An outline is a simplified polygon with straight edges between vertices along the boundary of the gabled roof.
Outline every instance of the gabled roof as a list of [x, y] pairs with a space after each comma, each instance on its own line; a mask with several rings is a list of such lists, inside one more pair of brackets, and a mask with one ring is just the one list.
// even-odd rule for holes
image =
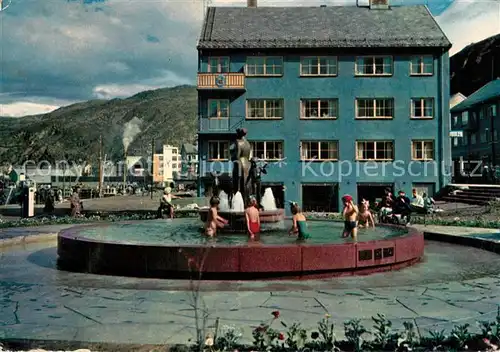
[[184, 143], [181, 148], [181, 153], [183, 149], [184, 150], [186, 154], [197, 154], [197, 147], [195, 145], [187, 143]]
[[497, 97], [500, 98], [500, 78], [497, 78], [482, 87], [472, 94], [466, 99], [451, 109], [452, 113], [460, 112], [469, 109], [475, 105]]
[[352, 48], [413, 47], [441, 47], [449, 49], [452, 45], [424, 4], [413, 6], [392, 7], [387, 10], [378, 10], [355, 6], [309, 7], [209, 7], [203, 25], [197, 49], [254, 49], [277, 48]]

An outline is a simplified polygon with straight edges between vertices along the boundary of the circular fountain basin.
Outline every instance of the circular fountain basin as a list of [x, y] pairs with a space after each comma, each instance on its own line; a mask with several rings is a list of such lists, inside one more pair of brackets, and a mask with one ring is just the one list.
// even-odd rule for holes
[[304, 242], [299, 242], [285, 230], [264, 231], [257, 241], [250, 241], [246, 235], [219, 235], [211, 240], [201, 233], [199, 221], [192, 219], [166, 220], [116, 223], [111, 224], [78, 226], [61, 231], [58, 236], [58, 264], [60, 269], [72, 271], [137, 277], [232, 280], [289, 278], [314, 278], [343, 275], [364, 274], [401, 268], [419, 261], [425, 251], [423, 234], [414, 229], [394, 226], [378, 226], [374, 229], [360, 229], [357, 243], [341, 237], [343, 224], [329, 221], [312, 221], [308, 222], [311, 238]]
[[[246, 218], [244, 212], [230, 211], [218, 211], [218, 214], [224, 219], [228, 220], [228, 224], [222, 230], [222, 232], [247, 232]], [[270, 224], [283, 222], [285, 216], [284, 209], [277, 209], [275, 210], [264, 210], [259, 212], [261, 224]], [[199, 210], [200, 220], [201, 218], [202, 222], [206, 222], [208, 217], [209, 208], [203, 208]]]

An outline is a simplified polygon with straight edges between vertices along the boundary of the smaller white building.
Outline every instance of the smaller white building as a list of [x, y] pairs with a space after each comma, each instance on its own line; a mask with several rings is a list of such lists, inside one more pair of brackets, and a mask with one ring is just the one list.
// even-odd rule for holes
[[450, 109], [451, 109], [455, 106], [464, 101], [467, 97], [460, 93], [457, 93], [450, 97]]
[[160, 174], [163, 175], [163, 183], [171, 182], [178, 177], [181, 170], [181, 158], [179, 148], [169, 145], [163, 145], [163, 153], [159, 157], [160, 164], [159, 169]]

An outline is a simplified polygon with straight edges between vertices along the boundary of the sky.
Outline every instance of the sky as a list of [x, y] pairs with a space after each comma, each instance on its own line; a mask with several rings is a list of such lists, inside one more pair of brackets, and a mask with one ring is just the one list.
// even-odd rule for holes
[[[48, 112], [71, 103], [93, 99], [124, 98], [144, 90], [187, 84], [195, 84], [197, 61], [196, 43], [200, 32], [203, 15], [203, 0], [3, 0], [4, 10], [0, 11], [0, 116], [22, 116]], [[392, 0], [391, 4], [427, 4], [453, 45], [451, 55], [466, 46], [500, 32], [500, 0]], [[284, 6], [355, 5], [357, 0], [258, 0], [259, 6]], [[246, 6], [246, 0], [212, 0], [212, 6]]]

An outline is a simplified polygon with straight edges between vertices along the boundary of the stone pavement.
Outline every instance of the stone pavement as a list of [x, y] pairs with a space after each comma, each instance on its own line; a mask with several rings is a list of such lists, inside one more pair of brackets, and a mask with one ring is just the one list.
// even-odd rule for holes
[[[244, 340], [251, 341], [251, 330], [262, 322], [270, 320], [272, 311], [279, 310], [284, 321], [299, 321], [308, 329], [314, 329], [326, 313], [331, 314], [338, 338], [343, 338], [343, 321], [358, 317], [367, 329], [372, 327], [371, 316], [384, 312], [396, 329], [401, 328], [403, 321], [413, 321], [422, 335], [431, 330], [451, 329], [454, 324], [469, 323], [474, 330], [476, 320], [494, 320], [500, 303], [500, 256], [478, 249], [428, 241], [425, 248], [426, 254], [424, 262], [400, 271], [376, 274], [362, 277], [344, 277], [325, 280], [297, 281], [223, 282], [200, 282], [199, 290], [193, 288], [189, 281], [126, 278], [63, 272], [56, 269], [57, 255], [55, 237], [44, 242], [0, 248], [0, 339], [33, 339], [142, 344], [165, 344], [186, 343], [195, 336], [194, 298], [197, 294], [205, 303], [209, 314], [208, 325], [212, 327], [218, 317], [222, 325], [233, 325], [242, 329]], [[60, 227], [47, 227], [47, 229], [5, 229], [0, 235], [18, 238], [29, 231], [54, 232]]]

